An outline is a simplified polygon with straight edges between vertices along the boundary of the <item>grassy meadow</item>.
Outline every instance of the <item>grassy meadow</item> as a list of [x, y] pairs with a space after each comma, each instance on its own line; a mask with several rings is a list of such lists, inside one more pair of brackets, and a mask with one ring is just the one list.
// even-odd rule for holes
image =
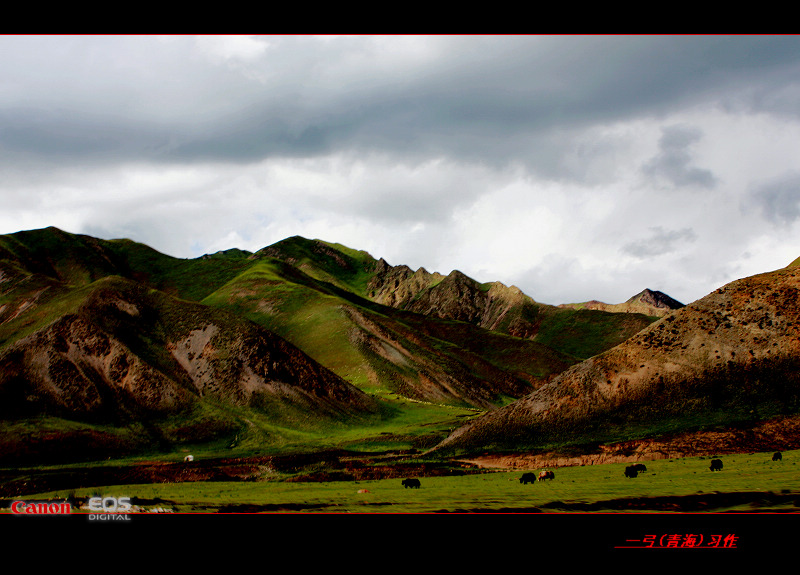
[[523, 471], [502, 470], [458, 476], [422, 477], [420, 489], [403, 488], [400, 478], [370, 481], [292, 482], [265, 466], [257, 480], [245, 482], [201, 482], [100, 487], [35, 494], [42, 498], [106, 496], [128, 497], [160, 502], [143, 505], [144, 511], [156, 507], [167, 508], [179, 513], [257, 512], [326, 513], [416, 513], [488, 511], [501, 512], [649, 512], [800, 511], [800, 450], [783, 453], [783, 461], [772, 462], [770, 452], [723, 456], [724, 469], [716, 473], [709, 470], [710, 456], [646, 461], [647, 471], [634, 478], [624, 477], [625, 463], [555, 468], [555, 480], [523, 485], [518, 481]]

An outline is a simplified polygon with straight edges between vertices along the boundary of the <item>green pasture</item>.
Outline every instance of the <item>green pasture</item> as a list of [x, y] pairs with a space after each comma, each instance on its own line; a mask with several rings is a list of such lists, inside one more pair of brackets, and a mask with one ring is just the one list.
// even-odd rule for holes
[[[390, 392], [375, 394], [381, 406], [381, 414], [355, 425], [347, 423], [308, 421], [289, 427], [276, 424], [272, 416], [255, 409], [208, 400], [183, 413], [144, 425], [136, 421], [124, 426], [97, 425], [44, 416], [21, 420], [0, 422], [0, 473], [12, 465], [38, 465], [25, 473], [35, 473], [65, 466], [91, 467], [109, 462], [117, 466], [129, 460], [180, 461], [187, 452], [206, 458], [243, 457], [340, 449], [371, 453], [393, 450], [423, 449], [443, 439], [454, 429], [480, 413], [473, 409], [423, 403], [407, 399]], [[59, 438], [57, 442], [50, 441], [54, 436]]]
[[240, 419], [246, 418], [247, 424], [230, 444], [219, 449], [203, 444], [184, 447], [183, 451], [204, 452], [216, 457], [242, 457], [267, 453], [278, 453], [335, 449], [344, 449], [365, 452], [409, 449], [423, 447], [441, 440], [454, 429], [480, 413], [473, 409], [428, 404], [404, 398], [390, 392], [375, 393], [382, 405], [383, 415], [361, 425], [355, 425], [328, 423], [324, 426], [309, 426], [304, 429], [275, 426], [268, 415], [261, 414], [254, 410], [247, 411], [239, 410]]
[[[710, 457], [646, 461], [648, 470], [635, 478], [626, 478], [623, 472], [628, 463], [621, 463], [554, 468], [555, 480], [524, 485], [518, 482], [523, 470], [490, 472], [458, 476], [420, 478], [421, 489], [404, 488], [400, 478], [370, 481], [328, 482], [287, 482], [267, 467], [263, 468], [261, 477], [251, 482], [208, 482], [101, 487], [36, 494], [42, 498], [95, 496], [136, 497], [145, 500], [161, 499], [149, 507], [164, 507], [180, 513], [246, 512], [341, 513], [420, 513], [490, 511], [501, 512], [647, 512], [800, 511], [800, 451], [784, 452], [783, 462], [772, 462], [770, 453], [722, 456], [725, 468], [717, 473], [709, 470]], [[671, 507], [654, 508], [640, 503], [668, 497]], [[620, 501], [634, 502], [628, 506]]]
[[636, 313], [622, 314], [586, 309], [556, 308], [541, 312], [541, 322], [534, 340], [551, 348], [581, 359], [587, 359], [617, 345], [659, 318]]

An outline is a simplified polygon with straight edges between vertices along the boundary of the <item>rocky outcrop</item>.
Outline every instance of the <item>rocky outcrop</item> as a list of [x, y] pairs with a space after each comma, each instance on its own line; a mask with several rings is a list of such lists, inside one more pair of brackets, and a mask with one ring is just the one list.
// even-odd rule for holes
[[421, 293], [442, 281], [444, 276], [438, 273], [431, 274], [423, 268], [413, 271], [406, 265], [391, 266], [381, 257], [375, 265], [374, 274], [367, 286], [367, 296], [374, 302], [400, 309], [406, 309]]
[[536, 327], [520, 319], [520, 310], [526, 307], [534, 308], [539, 305], [515, 286], [508, 287], [499, 282], [482, 284], [455, 269], [447, 277], [437, 273], [430, 274], [423, 268], [413, 271], [406, 266], [391, 266], [380, 258], [368, 287], [368, 295], [374, 302], [432, 317], [464, 321], [485, 329], [499, 331], [520, 337], [532, 337], [536, 332]]

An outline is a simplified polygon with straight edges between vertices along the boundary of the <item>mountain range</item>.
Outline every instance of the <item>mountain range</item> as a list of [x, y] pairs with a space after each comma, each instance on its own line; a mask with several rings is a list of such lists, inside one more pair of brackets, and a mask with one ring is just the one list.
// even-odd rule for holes
[[[686, 306], [657, 291], [644, 290], [623, 304], [588, 303], [556, 306], [539, 303], [515, 287], [495, 282], [481, 283], [456, 270], [446, 275], [398, 265], [342, 245], [295, 236], [252, 253], [235, 248], [192, 259], [174, 258], [130, 239], [106, 240], [50, 228], [0, 235], [0, 443], [5, 459], [53, 455], [71, 444], [70, 454], [135, 453], [156, 444], [162, 451], [200, 442], [280, 449], [287, 437], [302, 438], [307, 433], [388, 435], [377, 430], [391, 422], [429, 436], [425, 444], [443, 453], [493, 449], [508, 450], [617, 439], [697, 426], [699, 421], [742, 424], [792, 412], [796, 407], [796, 266], [735, 283]], [[484, 414], [449, 435], [435, 424], [447, 407]], [[420, 407], [411, 423], [408, 401]]]

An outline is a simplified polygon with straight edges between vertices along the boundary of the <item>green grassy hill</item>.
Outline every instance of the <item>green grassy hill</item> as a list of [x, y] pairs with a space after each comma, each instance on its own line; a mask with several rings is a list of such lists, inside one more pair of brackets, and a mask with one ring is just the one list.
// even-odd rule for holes
[[[110, 276], [72, 290], [3, 325], [6, 331], [24, 334], [7, 340], [0, 351], [0, 405], [2, 458], [34, 453], [49, 457], [65, 452], [84, 457], [110, 452], [170, 449], [185, 443], [231, 441], [243, 433], [261, 436], [265, 446], [283, 442], [283, 435], [377, 423], [388, 411], [381, 403], [323, 367], [283, 339], [245, 319], [216, 308], [175, 298], [119, 276]], [[13, 330], [31, 319], [25, 330]], [[45, 418], [41, 425], [25, 424]], [[77, 438], [89, 436], [92, 441], [82, 442]], [[32, 448], [22, 450], [22, 439]]]
[[[234, 248], [193, 259], [174, 258], [130, 239], [103, 240], [50, 228], [0, 235], [0, 394], [3, 417], [0, 439], [15, 454], [27, 439], [34, 453], [45, 453], [59, 436], [63, 443], [119, 452], [155, 448], [169, 450], [188, 443], [247, 445], [249, 449], [317, 443], [333, 433], [344, 441], [375, 441], [375, 436], [427, 446], [443, 438], [453, 426], [452, 409], [493, 410], [535, 390], [578, 361], [623, 341], [654, 319], [635, 314], [581, 313], [538, 304], [517, 290], [495, 282], [480, 284], [457, 271], [446, 277], [389, 265], [367, 253], [333, 243], [292, 237], [253, 253]], [[387, 294], [408, 294], [404, 304], [397, 298], [388, 306]]]
[[[499, 335], [462, 323], [461, 330], [445, 336], [433, 330], [425, 331], [422, 326], [439, 322], [376, 304], [302, 273], [298, 269], [278, 260], [260, 259], [257, 264], [203, 300], [204, 304], [227, 309], [275, 332], [304, 350], [322, 364], [360, 388], [375, 393], [391, 392], [422, 401], [489, 408], [504, 401], [504, 397], [518, 397], [531, 389], [533, 384], [561, 370], [575, 360], [562, 357], [549, 363], [543, 358], [559, 355], [548, 349], [527, 344], [531, 356], [516, 361], [529, 376], [518, 376], [499, 360], [491, 361], [484, 356], [492, 353]], [[483, 342], [471, 350], [460, 344], [466, 336]]]

